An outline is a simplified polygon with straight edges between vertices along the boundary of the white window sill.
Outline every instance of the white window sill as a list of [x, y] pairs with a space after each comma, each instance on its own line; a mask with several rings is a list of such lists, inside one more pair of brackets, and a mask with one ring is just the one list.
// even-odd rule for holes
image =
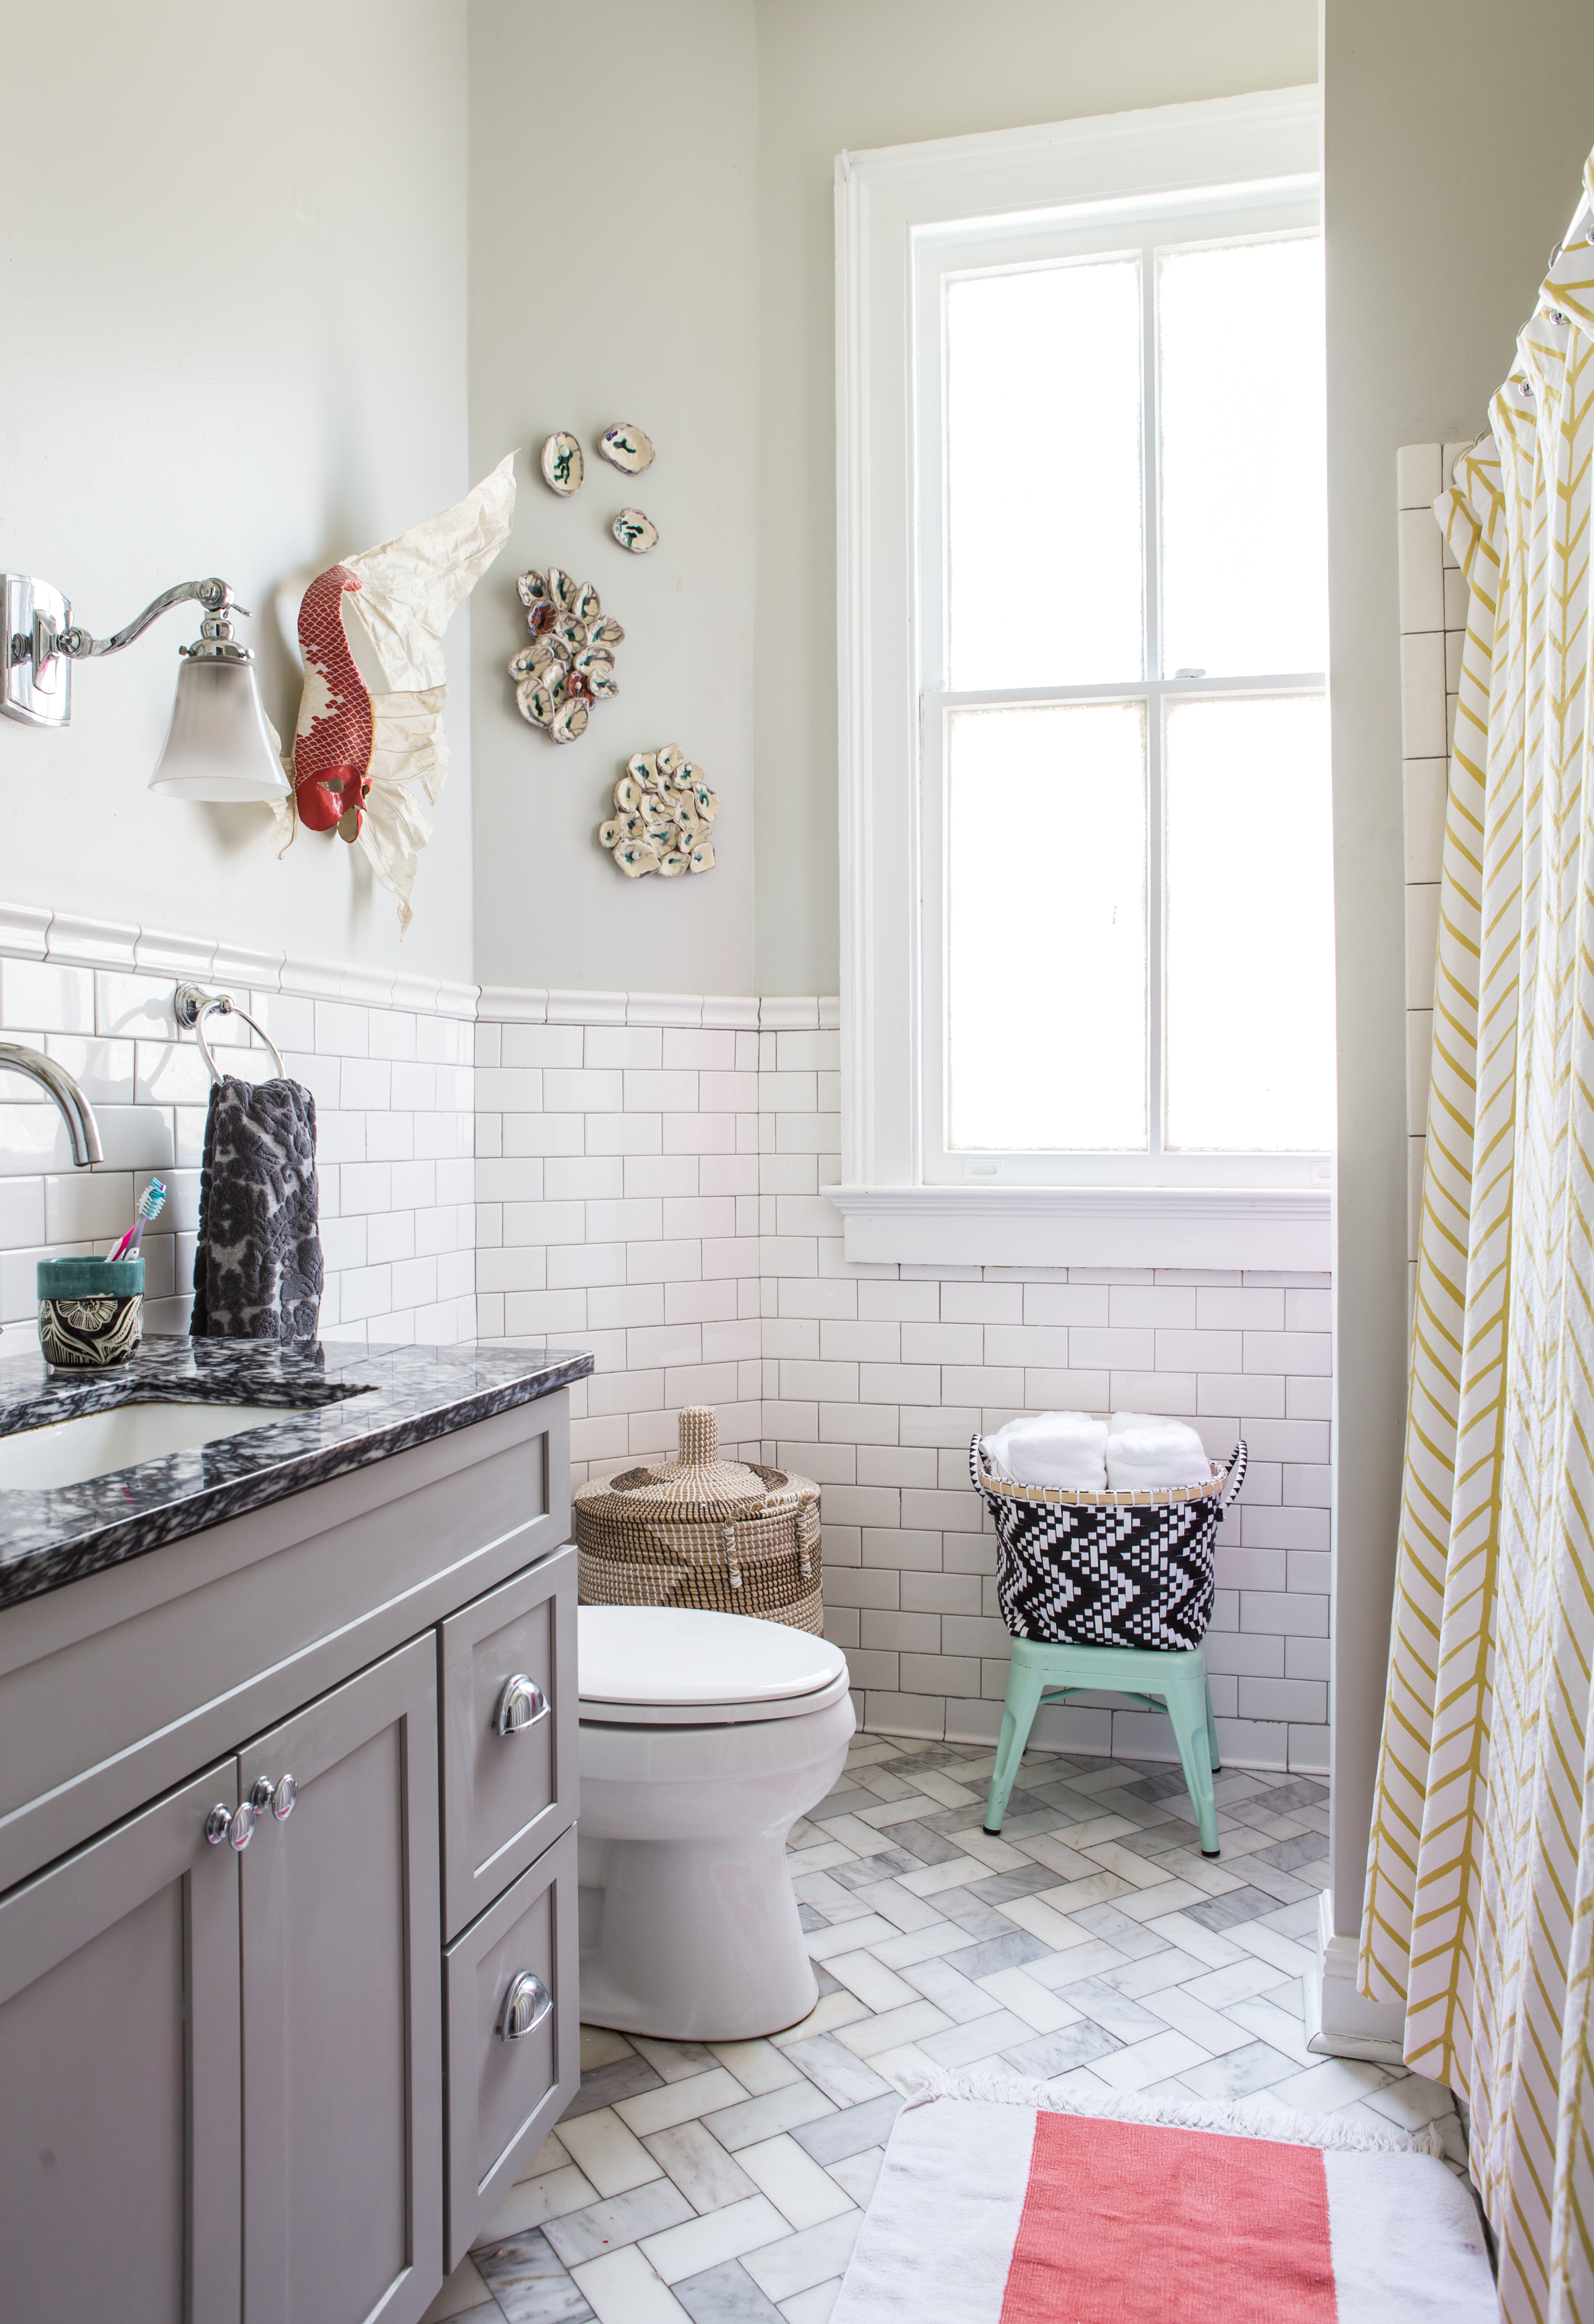
[[1001, 1267], [1122, 1266], [1138, 1268], [1328, 1271], [1332, 1266], [1331, 1194], [1327, 1187], [1069, 1187], [852, 1186], [823, 1189], [844, 1220], [844, 1257], [856, 1262]]

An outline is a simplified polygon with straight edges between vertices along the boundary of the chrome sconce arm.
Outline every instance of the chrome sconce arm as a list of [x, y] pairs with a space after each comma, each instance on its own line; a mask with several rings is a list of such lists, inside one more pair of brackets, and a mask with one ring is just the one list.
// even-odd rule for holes
[[74, 659], [98, 658], [124, 650], [173, 605], [185, 601], [198, 601], [208, 617], [203, 625], [205, 637], [230, 638], [229, 622], [233, 611], [246, 616], [250, 609], [235, 605], [230, 585], [215, 576], [205, 580], [181, 583], [163, 592], [141, 612], [133, 622], [106, 640], [96, 640], [86, 630], [74, 626], [57, 633], [46, 614], [36, 612], [33, 652], [36, 666], [40, 659], [39, 639], [41, 627], [46, 634], [45, 656], [57, 650]]
[[182, 659], [171, 727], [150, 788], [169, 795], [211, 801], [279, 801], [289, 797], [290, 786], [258, 697], [251, 650], [235, 640], [232, 618], [249, 610], [236, 605], [230, 584], [218, 576], [180, 583], [160, 594], [128, 625], [104, 639], [70, 622], [70, 604], [62, 594], [35, 576], [5, 573], [0, 622], [0, 714], [28, 725], [61, 728], [71, 721], [71, 664], [120, 653], [172, 606], [191, 600], [201, 607], [200, 637], [179, 650]]
[[205, 611], [201, 641], [193, 650], [235, 659], [250, 659], [248, 650], [234, 643], [230, 615], [249, 611], [235, 605], [230, 585], [217, 576], [179, 584], [161, 594], [127, 625], [105, 640], [69, 622], [70, 604], [57, 591], [33, 576], [10, 574], [4, 576], [5, 656], [0, 712], [27, 724], [60, 725], [70, 723], [69, 675], [59, 663], [101, 658], [124, 650], [173, 604], [196, 600]]

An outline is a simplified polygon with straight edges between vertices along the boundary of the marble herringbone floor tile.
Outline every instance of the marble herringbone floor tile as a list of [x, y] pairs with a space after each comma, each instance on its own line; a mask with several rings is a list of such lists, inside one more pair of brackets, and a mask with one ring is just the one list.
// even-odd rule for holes
[[1216, 1780], [1222, 1857], [1202, 1858], [1182, 1777], [1169, 1766], [1030, 1753], [999, 1839], [982, 1831], [991, 1753], [864, 1736], [834, 1792], [793, 1830], [789, 1853], [820, 1993], [811, 2017], [771, 2040], [682, 2045], [584, 2027], [582, 2092], [429, 2312], [434, 2324], [826, 2324], [908, 2076], [931, 2064], [1017, 2078], [1044, 2076], [1086, 2101], [1122, 2090], [1227, 2101], [1264, 2090], [1306, 2111], [1342, 2110], [1373, 2126], [1439, 2125], [1457, 2164], [1465, 2155], [1450, 2092], [1419, 2076], [1306, 2051], [1301, 1983], [1327, 1871], [1327, 1784], [1230, 1770]]

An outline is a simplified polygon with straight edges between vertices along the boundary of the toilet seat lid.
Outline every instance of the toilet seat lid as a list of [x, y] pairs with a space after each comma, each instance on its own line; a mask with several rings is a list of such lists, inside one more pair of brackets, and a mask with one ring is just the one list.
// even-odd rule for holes
[[581, 1714], [620, 1723], [715, 1723], [789, 1717], [818, 1709], [847, 1692], [849, 1672], [842, 1649], [801, 1629], [753, 1618], [681, 1608], [583, 1607], [578, 1609]]

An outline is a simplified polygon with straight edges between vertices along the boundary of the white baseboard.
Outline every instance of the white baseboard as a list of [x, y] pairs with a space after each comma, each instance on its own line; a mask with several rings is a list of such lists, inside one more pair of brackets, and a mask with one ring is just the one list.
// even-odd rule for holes
[[1306, 2047], [1314, 2053], [1397, 2065], [1403, 2063], [1402, 2044], [1404, 2010], [1400, 2005], [1372, 2003], [1357, 1989], [1358, 1941], [1334, 1932], [1329, 1892], [1320, 1897], [1316, 1960], [1304, 1979]]

